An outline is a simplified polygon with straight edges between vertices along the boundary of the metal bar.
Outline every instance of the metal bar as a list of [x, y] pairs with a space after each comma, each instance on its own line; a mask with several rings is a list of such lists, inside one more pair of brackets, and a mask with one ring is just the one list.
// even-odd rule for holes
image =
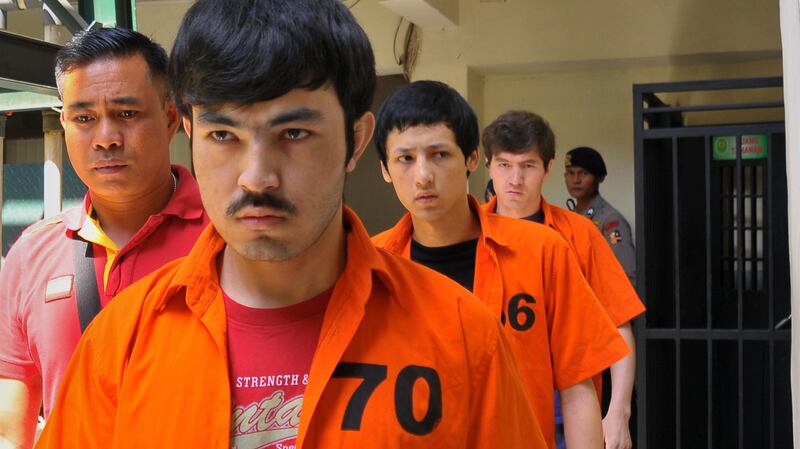
[[769, 341], [769, 368], [768, 366], [769, 391], [769, 448], [775, 449], [775, 387], [775, 356], [774, 351], [775, 341]]
[[[673, 238], [673, 270], [675, 327], [681, 329], [681, 307], [680, 252], [679, 247], [680, 239], [679, 232], [680, 228], [679, 213], [679, 190], [678, 161], [678, 142], [677, 138], [671, 139], [672, 187], [672, 210]], [[676, 448], [681, 449], [682, 436], [681, 413], [682, 398], [681, 397], [682, 384], [681, 367], [681, 339], [677, 338], [675, 340], [676, 356], [675, 363], [676, 371], [675, 386], [676, 390], [675, 399], [675, 410]]]
[[706, 362], [707, 374], [707, 382], [706, 386], [707, 390], [707, 430], [708, 428], [707, 437], [707, 448], [711, 449], [713, 445], [713, 387], [712, 389], [713, 381], [713, 366], [712, 362], [713, 358], [713, 344], [711, 339], [706, 339], [707, 351], [707, 358]]
[[739, 331], [735, 329], [676, 329], [653, 328], [640, 330], [646, 339], [661, 340], [678, 338], [692, 340], [736, 340], [740, 338], [745, 340], [762, 341], [772, 340], [781, 341], [789, 340], [792, 332], [788, 329], [775, 330], [765, 329], [750, 329]]
[[750, 222], [751, 229], [749, 229], [751, 240], [750, 253], [751, 275], [751, 288], [755, 291], [759, 290], [758, 285], [758, 235], [758, 203], [755, 193], [758, 189], [757, 182], [758, 165], [751, 165], [751, 191], [749, 192], [751, 205], [751, 218]]
[[64, 0], [43, 0], [44, 3], [61, 22], [73, 35], [88, 28], [88, 24], [70, 4]]
[[759, 78], [710, 80], [661, 83], [636, 84], [634, 87], [639, 89], [643, 92], [657, 93], [658, 92], [669, 92], [702, 91], [755, 88], [783, 87], [783, 77], [761, 77]]
[[[774, 257], [773, 244], [773, 222], [772, 218], [773, 192], [771, 183], [774, 173], [772, 143], [774, 138], [774, 133], [768, 133], [768, 151], [766, 164], [762, 180], [763, 184], [762, 191], [764, 195], [762, 217], [764, 230], [763, 249], [764, 253], [762, 256], [765, 260], [763, 269], [766, 274], [765, 285], [767, 293], [769, 329], [775, 329], [775, 310], [774, 275], [773, 265]], [[775, 449], [775, 349], [775, 341], [769, 341], [769, 411], [770, 415], [769, 424], [770, 448]]]
[[720, 104], [707, 104], [679, 106], [655, 107], [651, 107], [643, 109], [643, 114], [647, 115], [664, 113], [679, 112], [691, 112], [714, 111], [732, 110], [759, 109], [784, 108], [784, 101], [764, 101], [762, 102], [736, 103]]
[[[643, 116], [641, 112], [643, 107], [643, 91], [634, 84], [633, 90], [634, 130], [635, 198], [636, 254], [637, 274], [636, 289], [643, 302], [647, 303], [647, 295], [645, 294], [647, 273], [645, 269], [646, 255], [646, 247], [645, 240], [647, 233], [645, 224], [644, 191], [644, 143], [642, 139], [643, 122]], [[644, 331], [647, 326], [646, 319], [641, 315], [634, 320], [638, 331], [636, 337], [637, 350], [636, 355], [636, 388], [639, 393], [637, 397], [637, 447], [641, 449], [647, 449], [647, 374], [646, 370], [647, 352], [647, 346]]]
[[[712, 328], [712, 301], [713, 289], [712, 250], [711, 244], [712, 238], [712, 230], [711, 223], [712, 219], [711, 188], [711, 174], [712, 167], [711, 136], [704, 137], [704, 156], [705, 218], [706, 258], [706, 330], [710, 331]], [[712, 448], [713, 420], [713, 416], [712, 411], [713, 407], [712, 382], [712, 339], [705, 339], [707, 348], [706, 366], [707, 372], [706, 380], [707, 400], [707, 448]]]
[[763, 188], [763, 192], [765, 196], [764, 203], [764, 209], [762, 213], [764, 232], [764, 238], [763, 247], [765, 263], [764, 269], [767, 274], [766, 284], [769, 312], [768, 320], [770, 329], [775, 329], [775, 302], [774, 283], [775, 281], [773, 268], [774, 264], [774, 239], [772, 213], [774, 200], [774, 196], [771, 182], [774, 175], [774, 168], [772, 150], [772, 144], [775, 133], [769, 133], [767, 162], [763, 179], [764, 184]]
[[[736, 134], [736, 170], [737, 196], [737, 225], [738, 229], [737, 236], [738, 247], [736, 252], [737, 256], [737, 327], [740, 333], [743, 329], [743, 304], [745, 267], [744, 258], [744, 197], [744, 182], [742, 156], [742, 141], [741, 134]], [[738, 376], [737, 380], [738, 422], [738, 449], [744, 449], [744, 395], [743, 390], [744, 386], [743, 377], [743, 341], [741, 335], [737, 340], [737, 351], [738, 355], [737, 366]]]
[[5, 79], [12, 82], [19, 82], [48, 89], [55, 89], [56, 85], [53, 68], [56, 53], [61, 47], [53, 44], [3, 31], [0, 31], [0, 52], [3, 56], [0, 60], [0, 79]]
[[641, 130], [641, 135], [644, 140], [657, 139], [666, 139], [674, 137], [702, 137], [710, 135], [732, 135], [737, 133], [744, 134], [751, 134], [777, 132], [781, 132], [784, 128], [783, 123], [776, 123], [765, 123], [741, 125], [726, 125], [704, 126], [677, 128], [660, 128]]

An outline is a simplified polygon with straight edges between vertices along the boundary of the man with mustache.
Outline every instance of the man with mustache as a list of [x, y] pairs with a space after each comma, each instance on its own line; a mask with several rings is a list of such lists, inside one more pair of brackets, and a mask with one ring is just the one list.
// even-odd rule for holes
[[345, 5], [338, 0], [198, 0], [185, 15], [171, 55], [170, 78], [191, 142], [200, 192], [211, 222], [186, 258], [168, 265], [123, 292], [92, 324], [82, 338], [39, 446], [94, 448], [303, 448], [545, 448], [543, 438], [526, 398], [507, 340], [494, 316], [471, 294], [441, 275], [375, 248], [355, 213], [343, 205], [344, 182], [368, 144], [374, 127], [374, 115], [369, 111], [376, 80], [373, 54], [367, 37]]
[[84, 327], [123, 288], [170, 261], [186, 254], [208, 221], [201, 204], [197, 184], [186, 167], [170, 165], [169, 145], [179, 124], [179, 113], [169, 94], [167, 75], [167, 55], [163, 48], [137, 32], [115, 28], [81, 32], [56, 54], [56, 78], [63, 105], [60, 118], [71, 163], [88, 189], [83, 204], [29, 227], [10, 250], [0, 276], [0, 447], [31, 448], [41, 403], [46, 418], [51, 411], [59, 383]]

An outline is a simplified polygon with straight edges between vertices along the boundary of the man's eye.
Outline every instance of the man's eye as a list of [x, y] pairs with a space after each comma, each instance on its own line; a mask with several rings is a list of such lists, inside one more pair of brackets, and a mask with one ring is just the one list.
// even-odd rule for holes
[[285, 133], [285, 137], [289, 140], [300, 140], [305, 138], [311, 134], [307, 131], [302, 129], [288, 129]]
[[139, 113], [136, 111], [125, 110], [127, 111], [123, 111], [120, 113], [120, 117], [128, 119], [128, 118], [132, 118], [134, 117]]
[[397, 160], [400, 162], [409, 162], [413, 160], [413, 159], [411, 156], [407, 155], [402, 155], [397, 158]]
[[91, 119], [91, 117], [87, 115], [78, 115], [80, 116], [75, 116], [73, 119], [74, 122], [79, 123], [86, 123], [90, 121]]
[[233, 135], [230, 132], [226, 131], [213, 131], [209, 133], [209, 136], [212, 140], [220, 142], [229, 141], [233, 139]]

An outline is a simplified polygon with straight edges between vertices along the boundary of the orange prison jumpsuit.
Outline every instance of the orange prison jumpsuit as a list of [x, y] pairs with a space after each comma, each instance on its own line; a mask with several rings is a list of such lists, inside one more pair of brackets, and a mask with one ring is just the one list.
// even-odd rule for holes
[[[599, 301], [603, 306], [614, 324], [618, 327], [630, 321], [646, 310], [605, 238], [591, 221], [577, 213], [551, 205], [542, 197], [541, 206], [544, 213], [544, 224], [558, 232], [567, 242], [576, 255], [583, 274]], [[489, 203], [482, 206], [488, 212], [495, 213], [497, 200], [495, 196]]]
[[[551, 448], [555, 447], [553, 389], [563, 390], [595, 375], [628, 354], [630, 350], [591, 291], [570, 248], [557, 233], [543, 225], [486, 213], [470, 195], [470, 206], [480, 222], [481, 234], [478, 240], [473, 291], [503, 323], [503, 328], [510, 340], [525, 385], [546, 440]], [[372, 238], [375, 245], [409, 258], [413, 227], [410, 215], [406, 214], [393, 228]]]
[[[474, 296], [444, 276], [376, 249], [355, 214], [345, 207], [344, 219], [347, 230], [347, 265], [335, 285], [326, 311], [303, 402], [297, 448], [543, 448], [547, 447], [528, 402], [508, 342], [495, 318]], [[187, 257], [171, 263], [121, 293], [88, 327], [71, 361], [53, 412], [36, 448], [228, 448], [231, 423], [231, 403], [226, 343], [226, 317], [215, 260], [226, 244], [210, 225]]]

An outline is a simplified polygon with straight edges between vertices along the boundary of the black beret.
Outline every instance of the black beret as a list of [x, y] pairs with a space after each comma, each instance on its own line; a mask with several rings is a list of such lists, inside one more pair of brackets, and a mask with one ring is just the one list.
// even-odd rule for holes
[[583, 168], [597, 177], [605, 177], [607, 174], [606, 166], [602, 157], [595, 149], [588, 147], [577, 147], [566, 153], [565, 160], [565, 166], [568, 168], [573, 166]]

